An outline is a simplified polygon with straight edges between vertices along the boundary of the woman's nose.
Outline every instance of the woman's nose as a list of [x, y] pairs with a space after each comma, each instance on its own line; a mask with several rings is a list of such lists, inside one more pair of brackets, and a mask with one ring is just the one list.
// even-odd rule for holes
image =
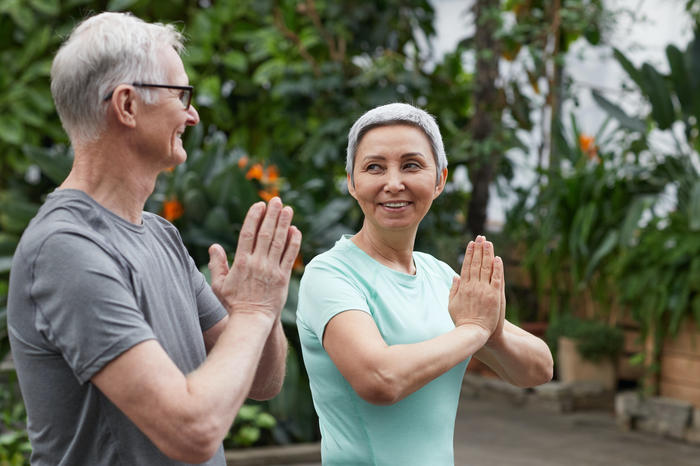
[[389, 170], [387, 173], [387, 177], [384, 189], [388, 192], [399, 192], [406, 188], [404, 187], [402, 175], [399, 170]]

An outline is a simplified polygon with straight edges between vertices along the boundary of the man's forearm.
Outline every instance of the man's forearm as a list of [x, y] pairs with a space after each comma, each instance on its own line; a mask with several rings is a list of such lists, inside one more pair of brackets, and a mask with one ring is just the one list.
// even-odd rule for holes
[[281, 322], [277, 319], [265, 343], [255, 375], [249, 395], [249, 397], [258, 400], [264, 400], [269, 399], [277, 395], [281, 390], [284, 380], [286, 369], [286, 360], [288, 344]]
[[216, 422], [227, 430], [250, 392], [266, 343], [276, 324], [268, 316], [250, 313], [234, 313], [229, 316], [228, 324], [203, 364], [196, 370], [187, 376], [188, 390], [194, 399], [209, 406], [200, 406], [203, 412], [216, 418]]

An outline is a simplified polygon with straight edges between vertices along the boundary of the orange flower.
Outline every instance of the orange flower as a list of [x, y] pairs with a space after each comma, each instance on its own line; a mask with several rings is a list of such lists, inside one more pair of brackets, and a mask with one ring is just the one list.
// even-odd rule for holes
[[262, 164], [258, 163], [256, 163], [247, 172], [245, 177], [250, 180], [253, 179], [261, 180], [264, 174], [263, 168]]
[[595, 143], [595, 137], [587, 135], [583, 133], [579, 135], [579, 144], [580, 148], [587, 156], [589, 160], [593, 160], [598, 161], [599, 159], [597, 152], [597, 147]]
[[171, 166], [173, 167], [166, 168], [165, 171], [171, 173], [174, 171], [175, 167], [176, 166]]
[[180, 202], [174, 198], [164, 202], [162, 207], [162, 211], [161, 215], [167, 220], [171, 222], [176, 220], [181, 217], [184, 213], [184, 208]]
[[279, 173], [277, 168], [275, 165], [271, 165], [267, 167], [266, 174], [266, 181], [267, 181], [271, 183], [275, 182], [279, 177]]
[[580, 147], [583, 152], [588, 152], [593, 145], [594, 147], [595, 141], [594, 137], [587, 135], [583, 133], [579, 135], [579, 143]]
[[240, 169], [242, 169], [246, 167], [249, 161], [249, 158], [245, 155], [238, 160], [237, 164]]
[[277, 188], [273, 186], [273, 187], [267, 190], [262, 190], [258, 191], [258, 194], [265, 202], [269, 202], [273, 197], [278, 196], [279, 196], [279, 192]]
[[293, 270], [298, 271], [299, 271], [304, 268], [304, 264], [302, 258], [301, 252], [299, 252], [299, 253], [295, 259], [295, 261], [293, 265]]

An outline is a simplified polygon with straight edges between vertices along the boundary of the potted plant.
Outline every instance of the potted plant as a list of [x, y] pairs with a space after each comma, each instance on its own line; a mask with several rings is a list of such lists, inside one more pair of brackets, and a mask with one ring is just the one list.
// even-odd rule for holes
[[592, 320], [580, 319], [570, 315], [563, 315], [549, 325], [547, 332], [547, 341], [555, 354], [558, 379], [563, 382], [592, 381], [600, 382], [605, 389], [613, 390], [617, 383], [615, 362], [623, 347], [623, 334], [621, 330], [599, 320]]

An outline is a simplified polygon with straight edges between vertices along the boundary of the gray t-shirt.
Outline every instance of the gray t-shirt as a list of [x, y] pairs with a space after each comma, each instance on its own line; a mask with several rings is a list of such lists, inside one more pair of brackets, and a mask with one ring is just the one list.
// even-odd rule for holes
[[[186, 374], [197, 368], [207, 357], [202, 334], [227, 314], [187, 252], [175, 227], [156, 215], [144, 212], [142, 225], [131, 224], [103, 207], [80, 190], [57, 190], [50, 195], [24, 233], [14, 256], [11, 270], [8, 303], [8, 325], [11, 349], [28, 415], [28, 432], [33, 449], [31, 461], [33, 465], [166, 465], [183, 464], [169, 459], [112, 403], [89, 380], [117, 356], [140, 342], [156, 339], [181, 371]], [[221, 448], [207, 465], [225, 465]]]

